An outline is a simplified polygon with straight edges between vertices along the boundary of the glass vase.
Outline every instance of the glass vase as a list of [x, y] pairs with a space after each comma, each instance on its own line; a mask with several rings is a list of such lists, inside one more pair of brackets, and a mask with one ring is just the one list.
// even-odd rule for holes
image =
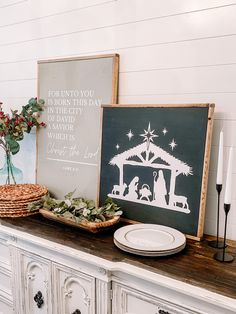
[[6, 153], [5, 157], [5, 161], [3, 166], [0, 170], [0, 184], [19, 184], [23, 183], [23, 173], [19, 168], [15, 167], [12, 161], [12, 156], [10, 153]]

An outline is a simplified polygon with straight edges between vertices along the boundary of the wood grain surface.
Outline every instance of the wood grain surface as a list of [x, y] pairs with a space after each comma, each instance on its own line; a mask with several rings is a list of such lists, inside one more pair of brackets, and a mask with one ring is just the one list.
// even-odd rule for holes
[[201, 242], [188, 239], [186, 248], [181, 252], [172, 256], [162, 257], [140, 257], [126, 253], [118, 249], [113, 243], [113, 235], [115, 228], [121, 227], [124, 223], [120, 222], [116, 227], [103, 233], [95, 234], [90, 234], [85, 231], [66, 226], [47, 220], [38, 214], [32, 217], [14, 219], [10, 218], [5, 218], [0, 220], [0, 224], [9, 227], [55, 242], [102, 258], [114, 262], [123, 262], [134, 265], [138, 267], [182, 281], [232, 298], [236, 298], [236, 244], [235, 242], [230, 241], [227, 249], [235, 258], [232, 263], [221, 263], [214, 260], [213, 256], [217, 249], [212, 248], [207, 245], [207, 238]]

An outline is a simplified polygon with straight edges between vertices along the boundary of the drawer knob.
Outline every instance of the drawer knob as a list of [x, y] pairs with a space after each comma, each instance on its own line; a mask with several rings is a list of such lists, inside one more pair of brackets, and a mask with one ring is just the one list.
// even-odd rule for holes
[[39, 290], [35, 296], [34, 295], [34, 300], [36, 303], [38, 308], [41, 308], [44, 303], [43, 296], [42, 297], [42, 292], [40, 291]]
[[161, 309], [157, 312], [160, 314], [171, 314], [169, 312]]
[[81, 311], [77, 309], [71, 314], [81, 314]]

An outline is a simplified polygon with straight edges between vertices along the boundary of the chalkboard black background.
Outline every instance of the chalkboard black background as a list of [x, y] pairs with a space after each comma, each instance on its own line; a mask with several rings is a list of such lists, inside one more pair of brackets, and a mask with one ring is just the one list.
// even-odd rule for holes
[[[208, 107], [135, 107], [130, 107], [103, 107], [103, 114], [102, 154], [101, 161], [100, 190], [100, 203], [104, 202], [110, 192], [111, 193], [113, 185], [119, 185], [119, 168], [115, 165], [111, 165], [110, 162], [113, 157], [126, 151], [142, 143], [144, 139], [140, 135], [145, 133], [150, 122], [150, 127], [158, 137], [153, 138], [153, 143], [192, 168], [193, 175], [186, 176], [181, 174], [176, 178], [175, 195], [185, 195], [188, 199], [189, 208], [191, 212], [188, 214], [168, 209], [115, 198], [114, 200], [122, 209], [126, 218], [147, 223], [154, 223], [166, 225], [177, 229], [187, 234], [195, 236], [197, 235], [201, 197], [201, 187], [202, 181], [208, 119]], [[137, 175], [140, 179], [139, 186], [145, 183], [152, 187], [153, 181], [153, 168], [124, 165], [124, 182], [129, 182]], [[163, 170], [168, 191], [169, 186], [170, 170]], [[173, 138], [177, 145], [172, 151], [170, 144]], [[133, 135], [130, 140], [127, 135], [131, 129]], [[166, 128], [168, 132], [164, 136], [163, 129]]]

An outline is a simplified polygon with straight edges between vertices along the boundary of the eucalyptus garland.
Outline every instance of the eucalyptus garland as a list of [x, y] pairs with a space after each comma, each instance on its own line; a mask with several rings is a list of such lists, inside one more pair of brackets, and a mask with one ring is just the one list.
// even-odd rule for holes
[[42, 197], [39, 201], [33, 202], [28, 205], [28, 210], [34, 210], [42, 208], [52, 212], [58, 216], [75, 221], [79, 223], [84, 220], [91, 222], [102, 222], [107, 220], [113, 217], [122, 215], [122, 212], [119, 207], [115, 204], [111, 198], [107, 198], [103, 206], [99, 207], [95, 207], [95, 202], [81, 197], [73, 198], [74, 191], [67, 194], [64, 200], [61, 200], [53, 198], [48, 194]]

